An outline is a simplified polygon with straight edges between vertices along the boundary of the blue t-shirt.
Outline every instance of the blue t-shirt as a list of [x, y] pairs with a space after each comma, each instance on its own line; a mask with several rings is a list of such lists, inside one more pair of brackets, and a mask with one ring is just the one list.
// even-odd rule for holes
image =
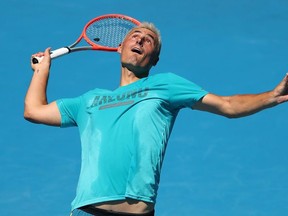
[[76, 197], [72, 203], [72, 209], [78, 208], [82, 206], [100, 202], [130, 198], [155, 203], [156, 199], [161, 169], [166, 147], [176, 116], [181, 108], [190, 107], [196, 102], [205, 96], [207, 92], [195, 84], [172, 73], [165, 73], [151, 76], [139, 80], [131, 84], [117, 88], [113, 91], [96, 88], [77, 98], [56, 100], [61, 114], [61, 127], [78, 126], [82, 145], [82, 157], [81, 170], [77, 190]]

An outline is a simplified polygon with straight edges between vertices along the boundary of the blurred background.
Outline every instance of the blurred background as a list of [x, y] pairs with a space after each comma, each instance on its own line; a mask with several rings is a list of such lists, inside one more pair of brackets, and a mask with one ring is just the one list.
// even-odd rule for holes
[[[163, 43], [159, 64], [150, 73], [173, 72], [194, 82], [211, 92], [222, 95], [245, 93], [257, 93], [273, 89], [280, 81], [288, 70], [288, 2], [284, 0], [229, 0], [215, 1], [211, 0], [145, 1], [88, 0], [82, 1], [70, 0], [30, 1], [2, 0], [0, 4], [0, 45], [2, 51], [0, 65], [1, 74], [0, 83], [1, 118], [0, 155], [0, 215], [49, 216], [69, 216], [70, 202], [74, 199], [80, 165], [80, 143], [77, 128], [62, 129], [29, 123], [23, 119], [23, 106], [25, 94], [32, 76], [30, 61], [31, 54], [42, 51], [48, 46], [54, 49], [71, 44], [78, 37], [87, 21], [99, 15], [114, 13], [126, 14], [139, 20], [153, 22], [161, 31]], [[228, 119], [214, 115], [186, 109], [180, 112], [169, 142], [163, 168], [156, 210], [156, 216], [180, 215], [185, 216], [284, 216], [288, 210], [288, 168], [287, 123], [288, 105], [284, 104], [252, 116], [239, 119]], [[119, 54], [113, 53], [88, 51], [75, 53], [53, 60], [48, 91], [49, 101], [65, 97], [75, 97], [95, 87], [113, 89], [119, 85]]]

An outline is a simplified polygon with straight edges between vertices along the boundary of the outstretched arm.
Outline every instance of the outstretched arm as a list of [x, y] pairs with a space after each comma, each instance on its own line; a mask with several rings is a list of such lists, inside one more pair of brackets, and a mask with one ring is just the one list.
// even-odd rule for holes
[[36, 64], [31, 63], [31, 66], [34, 72], [32, 79], [25, 98], [24, 117], [27, 120], [36, 123], [40, 123], [49, 125], [60, 126], [61, 120], [60, 113], [56, 104], [56, 102], [48, 103], [47, 98], [46, 92], [49, 76], [50, 66], [51, 62], [50, 53], [50, 48], [47, 48], [44, 53], [41, 52], [34, 55], [39, 57], [44, 56], [44, 57], [40, 63]]
[[213, 94], [208, 94], [200, 101], [193, 106], [194, 109], [205, 111], [225, 116], [229, 118], [236, 118], [250, 115], [260, 111], [267, 108], [275, 106], [284, 102], [288, 102], [288, 75], [287, 73], [283, 80], [272, 90], [264, 93], [256, 94], [248, 94], [228, 96], [220, 96]]

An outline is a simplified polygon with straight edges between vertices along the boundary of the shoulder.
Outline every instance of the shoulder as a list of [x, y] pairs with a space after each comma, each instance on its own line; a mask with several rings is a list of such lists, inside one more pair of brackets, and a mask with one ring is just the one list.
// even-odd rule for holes
[[148, 76], [147, 79], [148, 81], [160, 83], [169, 83], [167, 84], [174, 83], [180, 81], [188, 81], [188, 80], [180, 76], [170, 72], [165, 72], [167, 73], [160, 73]]
[[96, 88], [91, 90], [90, 90], [77, 96], [73, 97], [59, 99], [56, 101], [58, 106], [58, 107], [69, 106], [80, 107], [82, 103], [83, 104], [86, 106], [87, 103], [95, 98], [96, 95], [102, 95], [110, 91], [108, 90]]
[[175, 87], [184, 86], [193, 86], [198, 88], [199, 87], [197, 84], [190, 80], [186, 78], [176, 74], [174, 73], [169, 72], [165, 73], [161, 73], [149, 76], [150, 81], [154, 83], [161, 84], [165, 84], [170, 85]]
[[179, 76], [171, 72], [167, 72], [165, 73], [160, 73], [154, 74], [149, 76], [148, 78], [155, 79], [161, 78], [162, 79], [170, 79], [174, 77], [179, 77]]
[[111, 90], [103, 89], [99, 88], [95, 88], [91, 90], [90, 90], [80, 96], [83, 98], [87, 98], [92, 97], [96, 95], [101, 95], [109, 93], [111, 93]]

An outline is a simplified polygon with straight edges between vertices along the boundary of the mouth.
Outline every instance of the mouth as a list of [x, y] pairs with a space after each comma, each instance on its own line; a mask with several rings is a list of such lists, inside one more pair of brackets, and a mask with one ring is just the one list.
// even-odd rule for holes
[[131, 50], [131, 51], [140, 55], [144, 52], [139, 48], [137, 47], [133, 47]]

